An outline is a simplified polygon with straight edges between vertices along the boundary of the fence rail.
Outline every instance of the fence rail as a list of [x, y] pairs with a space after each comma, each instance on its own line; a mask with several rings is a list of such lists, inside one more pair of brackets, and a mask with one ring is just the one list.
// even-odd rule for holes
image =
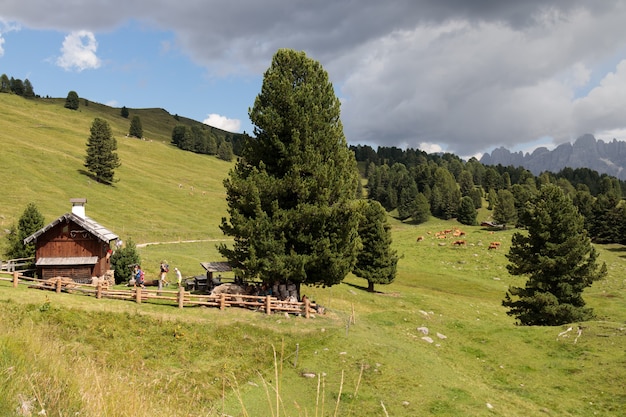
[[54, 291], [58, 293], [81, 294], [99, 299], [106, 298], [133, 301], [137, 303], [157, 303], [163, 305], [168, 305], [172, 304], [180, 308], [196, 306], [205, 306], [219, 308], [223, 310], [230, 307], [240, 307], [262, 311], [269, 315], [275, 312], [281, 312], [293, 314], [301, 314], [308, 318], [311, 314], [318, 311], [318, 306], [306, 299], [302, 302], [283, 301], [273, 296], [267, 296], [235, 294], [224, 294], [214, 295], [194, 294], [181, 287], [175, 291], [169, 290], [150, 290], [139, 287], [135, 287], [127, 289], [114, 289], [104, 282], [100, 282], [96, 284], [79, 284], [68, 278], [54, 278], [43, 280], [28, 277], [16, 271], [10, 272], [0, 271], [0, 281], [12, 282], [12, 287], [16, 288], [20, 285], [26, 285], [30, 288]]
[[9, 272], [20, 271], [24, 272], [25, 267], [29, 267], [34, 264], [35, 258], [33, 257], [28, 257], [26, 258], [19, 258], [7, 260], [2, 260], [0, 263], [0, 271], [5, 271]]

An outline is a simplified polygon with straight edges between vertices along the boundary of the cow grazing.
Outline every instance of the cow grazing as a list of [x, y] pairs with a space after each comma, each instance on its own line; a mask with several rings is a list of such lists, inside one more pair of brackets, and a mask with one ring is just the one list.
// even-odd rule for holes
[[464, 240], [457, 240], [453, 242], [453, 245], [460, 246], [462, 246], [466, 244], [466, 241]]

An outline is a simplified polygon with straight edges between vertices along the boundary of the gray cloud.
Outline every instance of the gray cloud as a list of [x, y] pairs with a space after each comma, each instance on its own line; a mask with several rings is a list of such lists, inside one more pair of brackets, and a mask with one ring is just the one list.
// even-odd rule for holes
[[242, 2], [197, 0], [177, 1], [120, 1], [67, 3], [59, 0], [9, 1], [3, 2], [1, 19], [18, 22], [26, 27], [70, 31], [87, 30], [96, 34], [117, 28], [132, 19], [173, 31], [182, 50], [213, 75], [260, 73], [266, 69], [274, 52], [281, 47], [299, 49], [321, 62], [328, 71], [343, 102], [342, 117], [347, 138], [352, 143], [417, 147], [422, 143], [438, 144], [459, 155], [470, 155], [502, 145], [511, 147], [548, 136], [558, 142], [570, 140], [584, 133], [617, 132], [624, 128], [623, 116], [626, 74], [626, 1], [558, 0], [503, 1], [499, 0], [400, 0], [391, 2], [338, 0], [302, 1], [275, 0]]

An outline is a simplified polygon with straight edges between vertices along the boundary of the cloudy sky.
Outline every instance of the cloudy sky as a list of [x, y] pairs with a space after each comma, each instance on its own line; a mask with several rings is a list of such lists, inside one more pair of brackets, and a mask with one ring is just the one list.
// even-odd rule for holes
[[262, 76], [278, 48], [300, 49], [323, 64], [342, 102], [342, 119], [348, 143], [418, 148], [429, 152], [442, 150], [464, 156], [481, 155], [499, 146], [525, 151], [575, 140], [584, 133], [593, 133], [599, 140], [626, 139], [626, 0], [313, 0], [176, 0], [28, 0], [4, 0], [0, 6], [0, 73], [31, 82], [39, 96], [65, 97], [71, 89], [90, 101], [133, 108], [161, 107], [173, 114], [189, 117], [226, 130], [253, 133], [247, 113], [260, 89]]

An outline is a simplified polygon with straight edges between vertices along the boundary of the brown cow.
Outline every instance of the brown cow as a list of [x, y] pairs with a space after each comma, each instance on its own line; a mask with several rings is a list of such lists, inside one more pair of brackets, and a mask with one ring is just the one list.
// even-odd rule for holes
[[423, 241], [424, 240], [424, 236], [418, 236], [417, 238], [417, 242]]
[[466, 244], [466, 241], [464, 240], [457, 240], [453, 242], [453, 245], [461, 246]]

